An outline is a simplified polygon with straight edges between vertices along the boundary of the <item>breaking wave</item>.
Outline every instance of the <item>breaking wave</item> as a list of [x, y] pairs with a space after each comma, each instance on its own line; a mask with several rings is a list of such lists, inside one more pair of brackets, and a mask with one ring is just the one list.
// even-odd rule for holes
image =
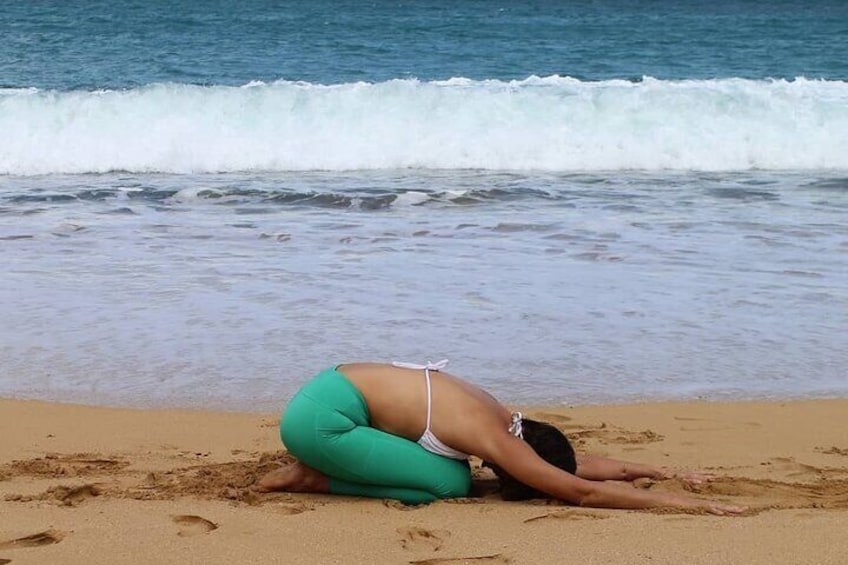
[[125, 172], [199, 173], [249, 171], [428, 169], [538, 170], [549, 171], [652, 170], [728, 171], [733, 170], [848, 169], [848, 82], [820, 80], [757, 80], [731, 79], [670, 81], [653, 79], [588, 82], [566, 77], [555, 76], [517, 81], [454, 79], [443, 81], [393, 80], [384, 82], [326, 85], [298, 82], [251, 83], [240, 87], [156, 84], [129, 90], [83, 91], [0, 90], [0, 175]]

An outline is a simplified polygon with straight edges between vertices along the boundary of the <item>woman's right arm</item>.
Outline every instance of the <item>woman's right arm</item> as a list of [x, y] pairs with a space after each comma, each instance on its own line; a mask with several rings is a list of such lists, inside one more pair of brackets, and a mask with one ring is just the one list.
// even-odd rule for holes
[[546, 462], [525, 442], [508, 434], [499, 434], [487, 442], [484, 459], [494, 462], [513, 477], [521, 482], [557, 498], [579, 506], [606, 508], [637, 509], [668, 507], [705, 511], [716, 515], [735, 514], [744, 511], [742, 507], [668, 493], [657, 492], [602, 482], [587, 480], [568, 473]]

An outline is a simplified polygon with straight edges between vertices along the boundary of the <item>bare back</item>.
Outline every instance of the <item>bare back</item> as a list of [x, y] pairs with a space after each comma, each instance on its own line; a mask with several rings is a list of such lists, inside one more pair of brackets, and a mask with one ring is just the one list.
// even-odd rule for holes
[[[427, 387], [423, 370], [401, 368], [386, 364], [372, 363], [353, 363], [339, 366], [338, 370], [350, 380], [362, 394], [368, 406], [373, 427], [416, 442], [425, 431], [427, 414]], [[492, 434], [505, 433], [510, 423], [510, 412], [490, 395], [478, 387], [444, 372], [431, 370], [431, 411], [430, 430], [448, 446], [466, 453], [480, 455], [483, 441]]]

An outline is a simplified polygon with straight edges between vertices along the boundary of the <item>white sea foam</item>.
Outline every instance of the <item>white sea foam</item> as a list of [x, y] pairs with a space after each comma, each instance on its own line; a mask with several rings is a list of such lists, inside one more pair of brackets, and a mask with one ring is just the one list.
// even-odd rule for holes
[[420, 191], [405, 191], [407, 192], [400, 193], [394, 202], [396, 206], [401, 206], [405, 205], [407, 206], [418, 205], [427, 202], [430, 198], [430, 194]]
[[24, 175], [118, 171], [192, 173], [196, 172], [394, 169], [398, 168], [579, 171], [584, 170], [651, 170], [848, 169], [848, 82], [803, 79], [758, 81], [738, 79], [668, 81], [646, 78], [639, 82], [619, 80], [588, 82], [553, 75], [517, 81], [454, 79], [441, 81], [393, 80], [387, 82], [322, 85], [299, 82], [250, 83], [242, 87], [159, 84], [131, 90], [58, 92], [29, 89], [0, 90], [0, 174]]

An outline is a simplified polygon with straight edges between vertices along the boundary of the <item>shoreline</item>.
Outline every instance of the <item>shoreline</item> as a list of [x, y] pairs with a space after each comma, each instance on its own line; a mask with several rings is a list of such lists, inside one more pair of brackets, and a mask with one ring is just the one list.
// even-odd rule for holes
[[[0, 398], [0, 563], [137, 563], [139, 555], [159, 563], [213, 562], [300, 563], [545, 563], [576, 560], [588, 563], [841, 563], [848, 551], [848, 542], [842, 534], [848, 527], [848, 399], [757, 401], [672, 401], [582, 406], [518, 406], [527, 416], [549, 421], [569, 435], [578, 450], [634, 461], [711, 471], [720, 477], [693, 493], [751, 507], [742, 517], [718, 517], [683, 513], [587, 509], [540, 501], [503, 502], [491, 490], [493, 483], [481, 470], [474, 473], [484, 496], [409, 508], [394, 502], [308, 494], [255, 494], [249, 487], [255, 477], [286, 459], [277, 434], [277, 414], [166, 408], [158, 409], [93, 406]], [[682, 490], [683, 484], [672, 480], [639, 485], [644, 488]]]
[[[536, 410], [545, 409], [558, 410], [585, 409], [642, 405], [731, 404], [770, 404], [848, 400], [848, 391], [835, 390], [819, 391], [807, 394], [747, 394], [729, 391], [714, 393], [669, 395], [663, 396], [649, 393], [604, 399], [586, 399], [582, 397], [548, 401], [514, 401], [498, 396], [500, 403], [522, 410]], [[93, 398], [89, 395], [61, 395], [53, 397], [12, 393], [0, 391], [0, 402], [28, 402], [58, 405], [137, 411], [173, 411], [236, 414], [259, 414], [279, 416], [291, 397], [280, 397], [279, 401], [254, 403], [244, 401], [215, 403], [207, 401], [192, 404], [179, 399], [167, 404], [161, 398], [132, 401], [121, 400], [122, 397], [105, 395]]]

